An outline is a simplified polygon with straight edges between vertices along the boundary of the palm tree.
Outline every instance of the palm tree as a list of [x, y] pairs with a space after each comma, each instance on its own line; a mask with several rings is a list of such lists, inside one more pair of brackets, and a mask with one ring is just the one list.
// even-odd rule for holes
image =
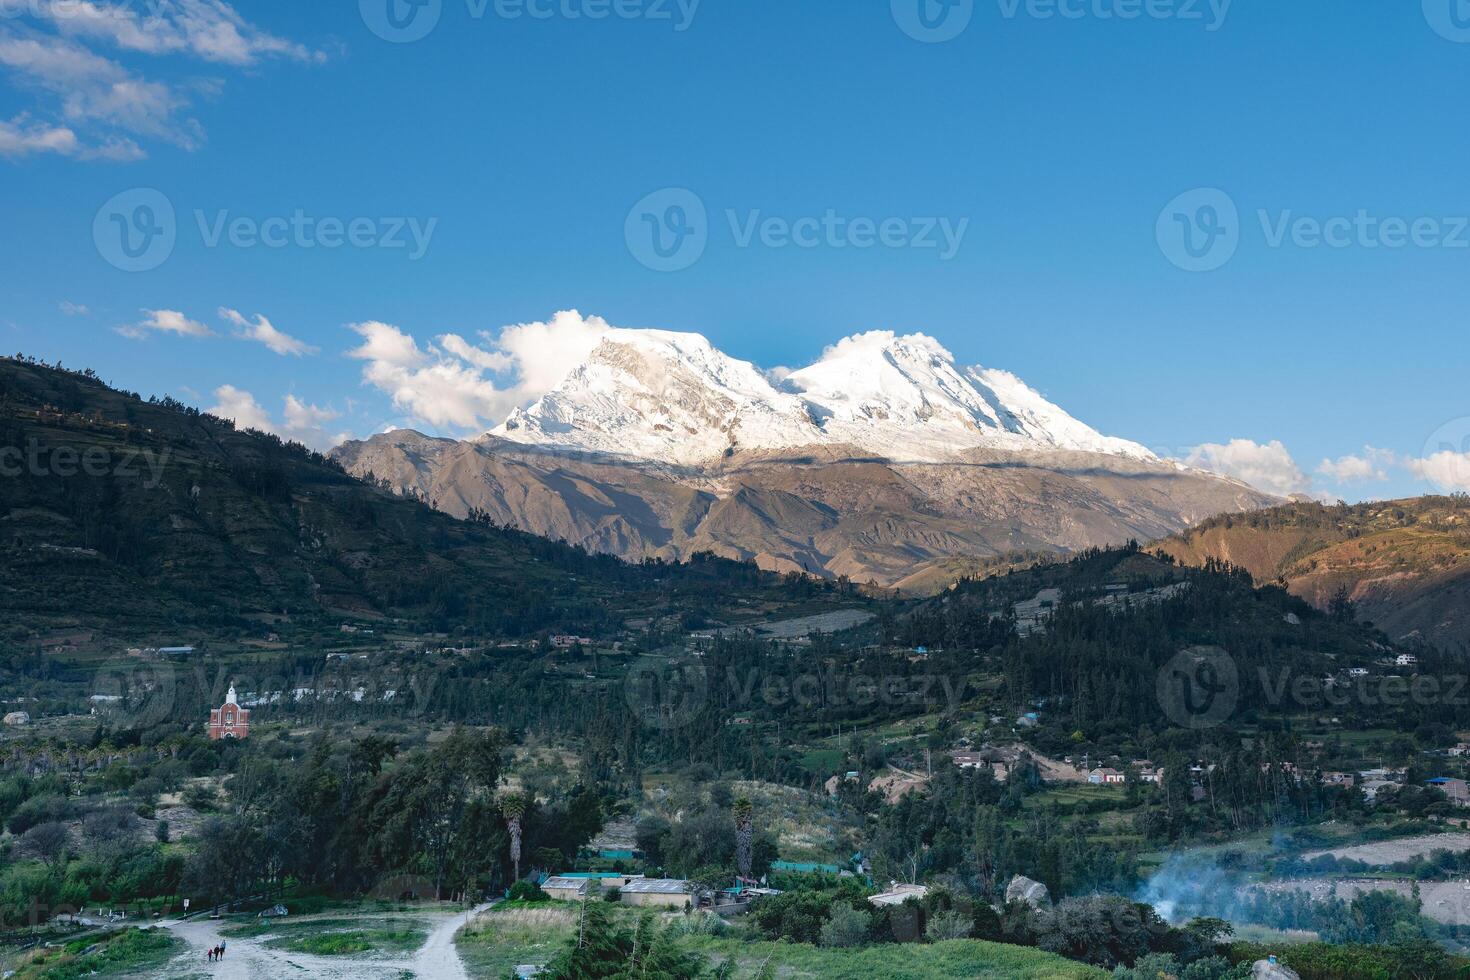
[[747, 798], [741, 797], [733, 803], [736, 837], [736, 859], [739, 876], [747, 880], [751, 877], [753, 854], [753, 806]]
[[510, 851], [514, 867], [514, 880], [520, 880], [519, 870], [522, 853], [522, 828], [521, 821], [527, 810], [528, 806], [526, 798], [520, 793], [506, 794], [500, 804], [500, 811], [506, 821], [510, 839]]

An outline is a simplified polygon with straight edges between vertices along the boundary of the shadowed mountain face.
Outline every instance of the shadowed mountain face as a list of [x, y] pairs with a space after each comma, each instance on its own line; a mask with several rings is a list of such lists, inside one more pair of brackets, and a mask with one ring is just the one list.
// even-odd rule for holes
[[[36, 636], [55, 631], [96, 631], [98, 643], [185, 637], [194, 640], [278, 631], [297, 640], [331, 634], [346, 619], [394, 623], [405, 629], [522, 635], [540, 629], [596, 629], [651, 610], [675, 609], [686, 594], [707, 607], [709, 597], [742, 594], [771, 598], [780, 582], [727, 562], [701, 562], [674, 569], [625, 565], [606, 554], [635, 544], [639, 525], [656, 526], [659, 519], [639, 511], [639, 493], [607, 490], [572, 475], [511, 476], [496, 490], [539, 521], [556, 523], [574, 507], [589, 527], [603, 529], [598, 556], [511, 529], [464, 521], [360, 482], [325, 457], [168, 400], [148, 402], [85, 375], [0, 357], [0, 606], [0, 652], [31, 648]], [[700, 496], [689, 490], [666, 517], [673, 526], [700, 519]], [[625, 540], [611, 515], [627, 513]]]
[[1417, 499], [1332, 507], [1301, 502], [1240, 517], [1218, 517], [1159, 546], [1183, 562], [1197, 564], [1214, 557], [1248, 569], [1260, 581], [1284, 579], [1292, 592], [1325, 610], [1344, 589], [1362, 619], [1370, 620], [1395, 639], [1417, 637], [1439, 645], [1470, 643], [1470, 499], [1425, 496]]
[[770, 570], [795, 570], [917, 592], [934, 591], [1004, 552], [1061, 551], [1166, 536], [1215, 514], [1265, 507], [1274, 500], [1245, 486], [1157, 461], [1096, 453], [974, 449], [937, 463], [896, 463], [841, 446], [738, 452], [704, 465], [681, 465], [559, 452], [488, 437], [464, 443], [401, 430], [341, 446], [333, 454], [351, 473], [374, 477], [400, 493], [425, 498], [453, 515], [486, 512], [494, 521], [632, 559], [654, 556], [677, 560], [701, 551], [753, 561]]

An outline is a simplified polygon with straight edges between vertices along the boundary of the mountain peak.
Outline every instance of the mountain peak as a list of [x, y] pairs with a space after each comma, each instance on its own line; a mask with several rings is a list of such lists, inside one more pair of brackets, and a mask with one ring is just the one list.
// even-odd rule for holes
[[851, 336], [826, 349], [815, 363], [777, 378], [718, 350], [703, 335], [668, 331], [611, 329], [554, 389], [526, 409], [519, 409], [490, 434], [506, 440], [556, 449], [588, 451], [684, 465], [698, 464], [738, 451], [845, 445], [897, 461], [944, 461], [984, 448], [1018, 451], [1081, 451], [1154, 459], [1141, 445], [1104, 436], [1067, 414], [1008, 372], [958, 366], [951, 352], [929, 335], [875, 331]]

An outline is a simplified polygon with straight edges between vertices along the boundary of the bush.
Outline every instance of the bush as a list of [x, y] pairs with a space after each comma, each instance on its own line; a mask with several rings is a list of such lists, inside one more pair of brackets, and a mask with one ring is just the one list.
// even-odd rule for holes
[[528, 881], [521, 880], [514, 883], [508, 891], [507, 897], [508, 901], [518, 901], [530, 903], [536, 903], [550, 901], [550, 896], [537, 885]]
[[820, 933], [821, 945], [826, 947], [843, 948], [860, 946], [868, 941], [870, 933], [870, 915], [841, 902], [833, 905], [829, 919], [821, 928]]
[[950, 910], [937, 913], [930, 920], [926, 929], [926, 937], [932, 942], [940, 942], [948, 940], [969, 938], [973, 932], [974, 924], [971, 916], [957, 910]]
[[1380, 946], [1338, 945], [1318, 942], [1277, 947], [1250, 943], [1235, 943], [1227, 950], [1231, 962], [1247, 965], [1275, 954], [1281, 962], [1299, 974], [1302, 980], [1398, 980], [1402, 978], [1449, 978], [1470, 975], [1470, 959], [1450, 954], [1426, 939]]

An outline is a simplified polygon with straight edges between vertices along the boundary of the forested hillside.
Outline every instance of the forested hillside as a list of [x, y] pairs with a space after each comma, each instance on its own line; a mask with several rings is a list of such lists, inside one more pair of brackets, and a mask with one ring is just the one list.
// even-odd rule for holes
[[0, 637], [18, 643], [57, 629], [93, 631], [122, 640], [263, 633], [290, 625], [297, 630], [334, 629], [342, 619], [398, 620], [426, 629], [521, 636], [539, 629], [592, 630], [621, 620], [621, 612], [730, 598], [746, 590], [779, 601], [782, 579], [730, 561], [634, 565], [475, 519], [461, 520], [363, 483], [329, 459], [272, 435], [236, 429], [233, 424], [166, 398], [146, 400], [108, 387], [94, 376], [15, 359], [0, 359], [0, 447], [6, 472], [0, 488], [0, 596], [9, 615]]
[[1212, 558], [1245, 568], [1261, 582], [1279, 581], [1320, 609], [1326, 609], [1340, 593], [1355, 603], [1362, 615], [1395, 638], [1417, 637], [1433, 643], [1463, 645], [1470, 641], [1470, 498], [1461, 495], [1335, 506], [1304, 502], [1246, 514], [1216, 517], [1183, 534], [1161, 541], [1157, 547], [1183, 562], [1196, 565]]

